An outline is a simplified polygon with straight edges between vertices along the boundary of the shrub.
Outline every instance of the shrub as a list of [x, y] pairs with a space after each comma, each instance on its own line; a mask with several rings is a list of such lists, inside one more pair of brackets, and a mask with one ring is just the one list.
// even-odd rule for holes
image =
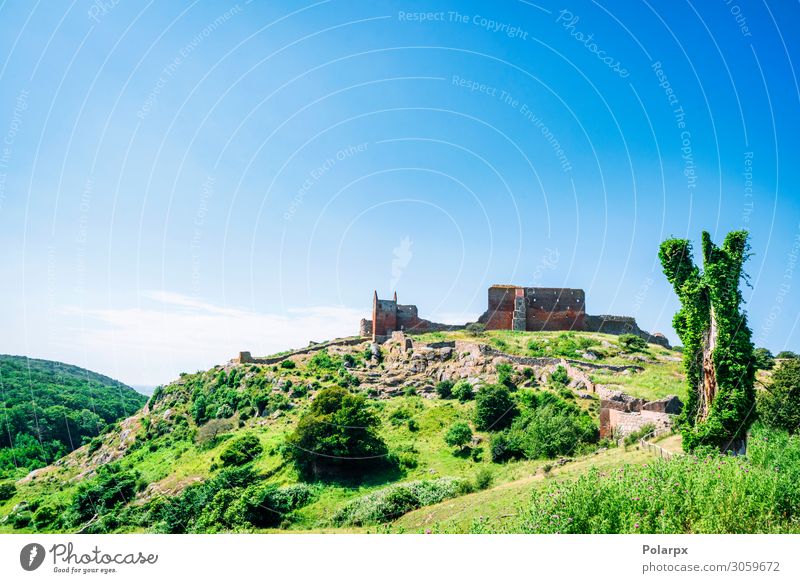
[[[747, 457], [716, 454], [677, 456], [668, 461], [658, 459], [641, 466], [624, 466], [612, 472], [593, 469], [574, 480], [560, 481], [533, 490], [530, 504], [517, 516], [499, 526], [500, 532], [581, 534], [648, 533], [676, 534], [681, 533], [766, 533], [797, 532], [797, 521], [800, 514], [800, 489], [798, 485], [800, 470], [800, 437], [755, 426], [749, 441]], [[476, 524], [473, 530], [480, 532], [493, 532], [483, 524]]]
[[551, 373], [550, 378], [551, 382], [555, 384], [564, 386], [569, 384], [570, 378], [566, 369], [566, 368], [561, 365], [557, 365], [559, 366]]
[[[336, 371], [343, 365], [343, 361], [340, 357], [330, 355], [327, 349], [324, 349], [317, 352], [309, 359], [308, 364], [309, 369], [316, 372], [327, 371]], [[351, 364], [355, 361], [351, 360]], [[291, 361], [283, 361], [286, 362], [293, 362]]]
[[775, 367], [774, 357], [768, 349], [761, 347], [753, 349], [753, 358], [755, 367], [760, 370], [769, 370]]
[[14, 483], [9, 481], [4, 482], [0, 482], [0, 503], [10, 499], [15, 495], [16, 491], [16, 487]]
[[650, 435], [655, 429], [655, 425], [647, 423], [637, 430], [632, 432], [625, 436], [623, 442], [625, 446], [629, 446], [637, 442], [641, 439]]
[[508, 363], [501, 363], [496, 366], [496, 371], [498, 375], [498, 383], [505, 386], [510, 390], [513, 391], [517, 389], [517, 385], [513, 380], [514, 369], [512, 365]]
[[476, 397], [475, 424], [478, 429], [487, 430], [500, 430], [509, 426], [518, 412], [514, 402], [507, 387], [500, 385], [489, 385], [481, 388]]
[[457, 398], [459, 401], [464, 402], [474, 399], [474, 393], [473, 386], [466, 380], [460, 380], [454, 385], [452, 392], [453, 397]]
[[263, 448], [258, 438], [254, 435], [250, 434], [246, 434], [231, 441], [223, 450], [220, 455], [220, 459], [224, 466], [239, 466], [252, 461], [262, 453]]
[[280, 367], [283, 369], [291, 370], [296, 368], [296, 364], [294, 361], [287, 359], [288, 360], [284, 360], [280, 363]]
[[486, 330], [485, 324], [474, 322], [466, 325], [465, 330], [468, 334], [474, 337], [478, 337], [483, 336]]
[[398, 484], [381, 489], [351, 501], [333, 515], [332, 522], [338, 526], [359, 526], [391, 522], [410, 511], [455, 497], [469, 490], [469, 484], [463, 479], [445, 477], [428, 481], [423, 480]]
[[41, 530], [54, 523], [60, 516], [62, 509], [51, 504], [42, 504], [33, 515], [32, 519], [33, 523], [37, 530]]
[[474, 489], [477, 491], [484, 490], [490, 487], [494, 479], [494, 473], [490, 468], [486, 467], [482, 467], [477, 471], [474, 481]]
[[595, 443], [599, 437], [599, 430], [589, 415], [581, 411], [577, 406], [561, 401], [561, 404], [549, 404], [539, 407], [516, 420], [508, 432], [507, 456], [524, 457], [528, 459], [553, 458], [562, 455], [571, 455], [583, 443]]
[[327, 473], [354, 470], [386, 463], [387, 446], [377, 434], [381, 422], [372, 411], [363, 395], [357, 395], [339, 387], [333, 387], [319, 391], [304, 414], [300, 418], [293, 433], [287, 438], [284, 456], [295, 464], [302, 476], [321, 476]]
[[458, 447], [463, 450], [464, 446], [470, 442], [472, 438], [472, 432], [468, 424], [464, 422], [456, 422], [449, 428], [445, 435], [445, 442], [452, 447]]
[[509, 441], [507, 433], [503, 432], [500, 432], [492, 435], [490, 442], [490, 455], [492, 462], [499, 463], [503, 462], [518, 456], [519, 452], [513, 446]]
[[438, 396], [443, 399], [450, 399], [453, 395], [453, 382], [449, 380], [442, 380], [435, 386], [435, 390]]
[[77, 491], [74, 495], [67, 513], [66, 522], [72, 527], [78, 527], [96, 516], [101, 518], [105, 515], [113, 513], [116, 508], [129, 502], [142, 485], [138, 482], [139, 476], [137, 472], [122, 468], [117, 462], [100, 466], [95, 477], [80, 484]]
[[647, 350], [648, 346], [647, 342], [642, 338], [633, 334], [622, 334], [617, 338], [617, 343], [623, 351], [631, 353], [632, 352], [643, 352]]
[[287, 514], [309, 503], [313, 497], [313, 493], [310, 487], [304, 484], [294, 484], [289, 486], [279, 487], [272, 485], [258, 485], [249, 487], [244, 493], [242, 498], [244, 503], [244, 520], [257, 527], [265, 528], [278, 526], [284, 521]]
[[800, 355], [792, 351], [781, 351], [776, 355], [775, 359], [796, 359], [800, 358]]
[[414, 419], [412, 418], [407, 420], [407, 427], [409, 431], [413, 432], [417, 432], [420, 428], [419, 423]]
[[772, 382], [767, 389], [759, 394], [757, 402], [757, 413], [766, 425], [776, 429], [782, 429], [792, 433], [800, 432], [800, 359], [783, 360], [773, 374]]

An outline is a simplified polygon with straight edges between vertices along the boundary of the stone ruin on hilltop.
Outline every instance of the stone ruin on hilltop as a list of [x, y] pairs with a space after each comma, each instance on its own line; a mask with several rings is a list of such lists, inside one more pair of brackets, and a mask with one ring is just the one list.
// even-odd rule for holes
[[[576, 331], [599, 332], [618, 335], [627, 333], [636, 335], [650, 342], [669, 348], [669, 342], [663, 334], [646, 332], [640, 328], [632, 316], [587, 315], [585, 311], [585, 292], [581, 289], [559, 288], [525, 287], [510, 285], [493, 285], [488, 290], [488, 308], [477, 320], [489, 330], [555, 331]], [[374, 342], [384, 342], [396, 331], [415, 334], [437, 331], [449, 331], [463, 329], [466, 325], [451, 325], [433, 322], [419, 317], [417, 306], [398, 304], [396, 291], [392, 300], [379, 299], [376, 291], [373, 296], [372, 318], [360, 320], [359, 334], [363, 337], [371, 337]]]

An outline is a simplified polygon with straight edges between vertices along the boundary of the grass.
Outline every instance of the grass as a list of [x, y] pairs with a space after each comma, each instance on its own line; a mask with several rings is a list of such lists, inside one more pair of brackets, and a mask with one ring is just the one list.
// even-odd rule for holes
[[[525, 460], [498, 464], [490, 463], [488, 432], [475, 432], [481, 455], [474, 459], [468, 449], [463, 455], [444, 443], [444, 433], [452, 423], [473, 418], [474, 402], [434, 399], [411, 395], [371, 401], [382, 422], [381, 434], [390, 449], [401, 461], [400, 471], [378, 473], [350, 483], [316, 483], [314, 501], [292, 513], [287, 532], [372, 532], [377, 531], [406, 532], [429, 528], [449, 532], [463, 532], [478, 517], [492, 516], [498, 519], [524, 500], [534, 485], [566, 478], [593, 466], [602, 467], [643, 461], [650, 455], [635, 449], [614, 449], [554, 468], [546, 479], [540, 469], [551, 461]], [[144, 438], [145, 427], [137, 421], [132, 427], [139, 433], [140, 445], [129, 450], [119, 461], [123, 469], [135, 469], [147, 487], [134, 503], [140, 504], [153, 495], [174, 495], [187, 486], [215, 476], [221, 466], [219, 456], [229, 437], [246, 431], [258, 436], [264, 451], [252, 464], [267, 483], [283, 486], [300, 481], [294, 467], [284, 461], [280, 450], [287, 434], [293, 429], [307, 396], [291, 399], [295, 406], [274, 416], [251, 418], [237, 426], [238, 415], [232, 418], [232, 430], [206, 445], [197, 443], [193, 434], [173, 436], [174, 425], [164, 433]], [[492, 488], [412, 512], [390, 525], [378, 527], [331, 529], [327, 520], [348, 502], [395, 483], [453, 477], [474, 483], [480, 470], [492, 472]], [[581, 339], [605, 350], [606, 356], [599, 363], [631, 364], [631, 360], [617, 350], [614, 336], [581, 332], [567, 337], [558, 332], [491, 331], [476, 339], [463, 331], [417, 335], [416, 343], [459, 339], [488, 343], [511, 354], [529, 355], [529, 342], [565, 346], [564, 339]], [[17, 495], [0, 504], [0, 520], [23, 500], [67, 506], [82, 480], [92, 477], [85, 447], [59, 466], [50, 466], [37, 478], [18, 485]], [[647, 358], [654, 362], [634, 363], [645, 368], [643, 372], [629, 374], [594, 372], [595, 381], [617, 386], [634, 395], [653, 399], [669, 394], [685, 395], [676, 353], [651, 344]], [[168, 407], [173, 419], [185, 415], [191, 417], [192, 374], [165, 389], [166, 394], [150, 414], [150, 427], [160, 424]], [[299, 359], [295, 370], [245, 365], [240, 368], [252, 374], [292, 380], [295, 386], [313, 381], [324, 387], [336, 382], [334, 375], [309, 368], [306, 357]], [[147, 526], [120, 525], [119, 532], [145, 531]], [[35, 532], [32, 528], [15, 530], [0, 521], [0, 532]], [[578, 405], [594, 410], [595, 402], [580, 399]], [[364, 347], [353, 347], [344, 350], [359, 354]], [[206, 376], [215, 377], [220, 369], [214, 369]]]

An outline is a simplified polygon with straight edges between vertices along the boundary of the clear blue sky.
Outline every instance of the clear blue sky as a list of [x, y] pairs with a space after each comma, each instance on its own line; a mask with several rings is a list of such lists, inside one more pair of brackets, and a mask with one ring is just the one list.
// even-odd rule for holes
[[658, 244], [670, 235], [698, 239], [704, 229], [720, 241], [730, 229], [750, 229], [754, 254], [747, 266], [753, 286], [744, 292], [756, 342], [773, 350], [800, 349], [800, 270], [794, 265], [800, 244], [800, 92], [798, 88], [800, 10], [795, 2], [392, 2], [107, 2], [0, 2], [0, 318], [0, 351], [68, 361], [138, 384], [166, 383], [179, 372], [208, 367], [246, 349], [261, 354], [357, 331], [358, 318], [369, 312], [372, 290], [419, 306], [421, 316], [464, 322], [484, 311], [488, 284], [501, 283], [585, 288], [588, 312], [634, 315], [643, 328], [676, 338], [670, 322], [678, 304], [657, 263]]

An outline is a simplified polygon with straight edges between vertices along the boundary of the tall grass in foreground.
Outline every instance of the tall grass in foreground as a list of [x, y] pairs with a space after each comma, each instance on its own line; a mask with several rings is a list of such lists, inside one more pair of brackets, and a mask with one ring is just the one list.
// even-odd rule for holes
[[681, 456], [668, 461], [658, 459], [644, 466], [626, 466], [607, 472], [593, 470], [573, 481], [555, 482], [535, 490], [529, 504], [522, 507], [516, 517], [501, 524], [477, 521], [473, 525], [474, 532], [559, 533], [800, 533], [800, 437], [755, 426], [750, 436], [748, 456], [744, 457], [724, 456], [716, 453]]

